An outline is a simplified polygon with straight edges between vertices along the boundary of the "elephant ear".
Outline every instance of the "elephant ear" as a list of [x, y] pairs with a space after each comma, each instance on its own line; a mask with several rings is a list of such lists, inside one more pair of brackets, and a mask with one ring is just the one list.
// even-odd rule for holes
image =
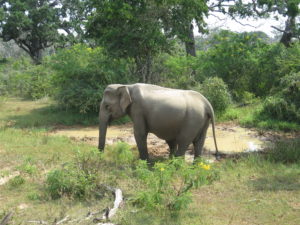
[[120, 97], [120, 105], [123, 112], [124, 113], [125, 113], [127, 108], [131, 103], [132, 102], [130, 94], [128, 88], [126, 86], [122, 86], [118, 88], [118, 90]]

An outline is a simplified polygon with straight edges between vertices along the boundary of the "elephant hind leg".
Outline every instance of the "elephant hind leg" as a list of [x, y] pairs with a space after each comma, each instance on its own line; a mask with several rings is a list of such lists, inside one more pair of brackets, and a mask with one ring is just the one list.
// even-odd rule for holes
[[204, 126], [202, 130], [198, 136], [193, 142], [194, 148], [194, 158], [196, 158], [200, 156], [201, 156], [202, 151], [206, 137], [207, 130], [209, 125], [209, 119]]
[[178, 144], [178, 148], [176, 152], [175, 151], [175, 156], [184, 156], [185, 153], [190, 143], [191, 142], [179, 142]]
[[169, 147], [170, 151], [170, 157], [173, 156], [174, 156], [174, 155], [177, 150], [177, 145], [176, 140], [169, 140], [171, 141], [166, 141]]

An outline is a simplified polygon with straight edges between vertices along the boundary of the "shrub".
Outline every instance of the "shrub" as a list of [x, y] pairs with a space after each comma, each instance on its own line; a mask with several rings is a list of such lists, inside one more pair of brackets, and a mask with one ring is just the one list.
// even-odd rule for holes
[[215, 77], [211, 78], [207, 78], [200, 86], [200, 87], [194, 89], [200, 91], [209, 101], [212, 105], [213, 107], [216, 112], [223, 112], [230, 106], [231, 102], [231, 96], [228, 90], [228, 88], [221, 78]]
[[275, 143], [274, 147], [271, 148], [267, 153], [267, 159], [273, 162], [290, 163], [300, 163], [300, 140], [298, 139], [291, 139], [293, 140], [283, 141], [279, 141]]
[[261, 113], [271, 118], [272, 118], [280, 120], [284, 120], [292, 122], [293, 121], [300, 121], [300, 113], [299, 108], [296, 108], [294, 104], [291, 104], [286, 101], [287, 100], [280, 96], [269, 96], [264, 102], [263, 109]]
[[184, 89], [188, 89], [190, 85], [194, 85], [194, 81], [193, 74], [195, 70], [194, 65], [194, 57], [182, 56], [169, 56], [164, 62], [165, 70], [162, 75], [162, 85], [165, 86], [175, 88]]
[[102, 155], [97, 149], [93, 149], [88, 151], [78, 151], [75, 158], [75, 161], [66, 165], [64, 168], [59, 169], [55, 169], [49, 172], [47, 176], [46, 183], [46, 191], [50, 194], [51, 198], [56, 199], [64, 196], [78, 198], [88, 198], [92, 196], [93, 191], [97, 186], [97, 173], [102, 169]]
[[202, 185], [210, 183], [217, 178], [217, 173], [211, 167], [211, 166], [203, 162], [197, 162], [193, 165], [186, 163], [184, 159], [180, 158], [176, 158], [166, 162], [156, 162], [153, 167], [149, 169], [147, 163], [140, 160], [135, 171], [136, 177], [141, 181], [145, 188], [140, 191], [136, 192], [135, 196], [133, 199], [133, 203], [148, 210], [156, 210], [158, 211], [168, 209], [173, 212], [177, 212], [184, 208], [186, 208], [192, 200], [190, 190], [201, 186]]
[[300, 122], [300, 72], [296, 73], [293, 73], [284, 77], [281, 79], [279, 87], [275, 89], [274, 96], [270, 96], [265, 100], [262, 112], [262, 115], [265, 115], [275, 119]]
[[105, 161], [113, 164], [117, 166], [125, 166], [132, 165], [132, 164], [137, 158], [133, 153], [131, 149], [130, 145], [124, 142], [119, 142], [113, 145], [109, 146], [108, 146], [104, 152], [103, 157]]
[[[243, 92], [246, 91], [251, 92], [256, 91], [255, 94], [257, 94], [258, 90], [252, 88], [252, 81], [261, 81], [262, 89], [265, 81], [260, 78], [265, 78], [261, 72], [259, 66], [261, 53], [268, 50], [269, 47], [266, 42], [261, 39], [257, 33], [235, 33], [223, 30], [217, 34], [209, 41], [211, 46], [207, 51], [201, 52], [197, 58], [197, 65], [196, 80], [202, 82], [204, 77], [220, 77], [228, 86], [235, 101], [243, 101]], [[255, 85], [254, 88], [259, 86]]]
[[38, 99], [42, 98], [46, 96], [52, 96], [53, 92], [52, 79], [53, 72], [44, 64], [38, 66], [33, 64], [26, 58], [21, 58], [20, 60], [14, 61], [8, 61], [5, 65], [0, 68], [0, 95], [10, 95], [23, 97], [31, 99]]
[[56, 199], [61, 197], [65, 195], [69, 197], [82, 198], [87, 197], [95, 186], [94, 181], [95, 177], [91, 174], [87, 174], [83, 171], [73, 165], [69, 165], [62, 169], [56, 169], [49, 172], [47, 176], [46, 183], [46, 190], [50, 195], [52, 199]]
[[68, 49], [64, 49], [58, 52], [56, 55], [52, 56], [49, 62], [54, 70], [56, 71], [54, 78], [54, 84], [56, 88], [55, 97], [61, 106], [66, 109], [73, 108], [82, 113], [90, 111], [98, 111], [100, 102], [102, 97], [103, 91], [108, 84], [115, 83], [127, 83], [134, 79], [129, 74], [128, 63], [123, 60], [119, 60], [108, 58], [105, 54], [103, 49], [99, 47], [93, 49], [83, 44], [78, 44]]

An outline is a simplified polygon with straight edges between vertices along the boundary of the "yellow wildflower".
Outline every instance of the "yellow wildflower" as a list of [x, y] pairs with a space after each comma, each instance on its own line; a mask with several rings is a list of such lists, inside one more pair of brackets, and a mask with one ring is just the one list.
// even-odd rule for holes
[[198, 162], [198, 166], [206, 170], [210, 170], [211, 166], [203, 163], [204, 162], [200, 162], [199, 164]]
[[210, 167], [212, 166], [208, 165], [203, 165], [202, 168], [206, 170], [210, 170]]
[[160, 168], [160, 171], [164, 171], [165, 170], [162, 166], [162, 168]]

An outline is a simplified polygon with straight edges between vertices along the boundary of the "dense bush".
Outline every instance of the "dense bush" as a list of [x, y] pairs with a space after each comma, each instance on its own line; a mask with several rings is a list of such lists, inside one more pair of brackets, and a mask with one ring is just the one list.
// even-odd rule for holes
[[45, 64], [39, 65], [35, 65], [27, 58], [22, 58], [16, 61], [10, 60], [0, 66], [0, 95], [10, 95], [23, 97], [31, 99], [39, 99], [46, 96], [51, 96], [53, 93], [52, 79], [53, 73]]
[[59, 104], [65, 108], [73, 108], [81, 112], [97, 111], [99, 107], [99, 103], [102, 97], [103, 91], [108, 84], [115, 83], [127, 83], [134, 80], [130, 75], [127, 62], [123, 60], [119, 60], [108, 58], [105, 54], [103, 49], [99, 47], [93, 49], [83, 45], [76, 45], [70, 48], [62, 50], [52, 57], [50, 62], [53, 68], [56, 72], [54, 78], [54, 85], [56, 88], [55, 97]]
[[262, 114], [263, 114], [271, 118], [288, 121], [296, 121], [300, 123], [300, 72], [296, 73], [293, 73], [282, 78], [278, 87], [273, 91], [274, 95], [269, 97], [265, 100], [263, 109]]
[[209, 101], [212, 105], [215, 111], [218, 112], [223, 112], [230, 106], [231, 102], [231, 96], [228, 89], [227, 85], [225, 84], [221, 78], [215, 77], [211, 77], [213, 78], [208, 78], [204, 80], [204, 81], [199, 87], [195, 87], [194, 89], [204, 95]]
[[216, 76], [222, 78], [226, 83], [231, 91], [234, 99], [241, 101], [244, 91], [250, 91], [250, 80], [254, 77], [259, 78], [260, 76], [257, 71], [259, 60], [259, 56], [260, 52], [265, 50], [268, 45], [254, 33], [243, 33], [239, 34], [227, 31], [221, 31], [219, 34], [215, 35], [211, 41], [212, 47], [205, 52], [202, 52], [198, 58], [198, 62], [197, 79], [203, 79], [203, 75], [207, 77], [212, 77]]
[[189, 87], [195, 84], [194, 79], [194, 75], [195, 67], [194, 63], [195, 61], [194, 57], [182, 56], [170, 56], [163, 62], [164, 64], [165, 69], [161, 75], [162, 82], [161, 80], [161, 82], [163, 86], [182, 89], [189, 89]]

